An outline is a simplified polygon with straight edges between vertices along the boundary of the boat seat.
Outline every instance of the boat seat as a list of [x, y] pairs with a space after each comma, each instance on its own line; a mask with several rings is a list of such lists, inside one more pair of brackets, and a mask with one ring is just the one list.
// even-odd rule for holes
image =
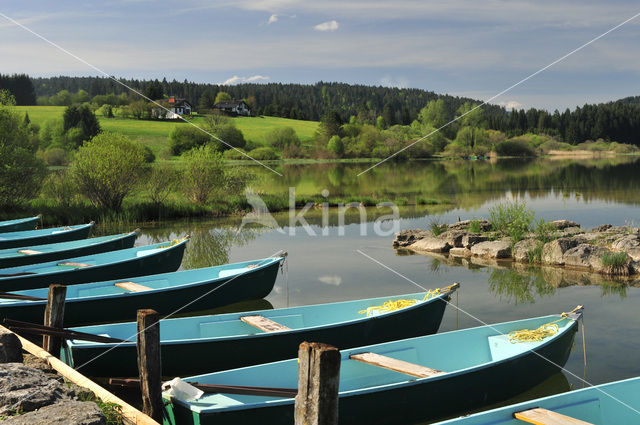
[[371, 365], [387, 369], [420, 378], [426, 378], [439, 375], [446, 374], [446, 372], [408, 362], [381, 355], [375, 353], [367, 352], [368, 353], [363, 353], [351, 355], [350, 359], [359, 361]]
[[20, 253], [28, 255], [41, 254], [42, 252], [34, 250], [28, 249], [21, 249], [23, 250], [18, 250], [18, 253]]
[[519, 420], [528, 423], [538, 425], [593, 425], [593, 424], [542, 408], [535, 408], [528, 410], [514, 413], [514, 417]]
[[122, 288], [128, 290], [132, 292], [140, 292], [152, 290], [153, 289], [133, 282], [118, 282], [114, 284], [114, 286]]
[[70, 262], [62, 262], [57, 264], [59, 266], [67, 266], [84, 268], [87, 267], [91, 267], [92, 265], [84, 263]]
[[250, 315], [248, 316], [241, 316], [240, 320], [265, 332], [273, 332], [286, 331], [291, 329], [283, 325], [272, 320], [259, 315]]

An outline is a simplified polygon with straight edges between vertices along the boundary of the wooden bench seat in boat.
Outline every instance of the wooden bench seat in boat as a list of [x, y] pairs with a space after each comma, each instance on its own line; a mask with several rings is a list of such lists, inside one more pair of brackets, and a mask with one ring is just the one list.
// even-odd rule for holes
[[24, 254], [28, 255], [41, 254], [42, 252], [34, 250], [28, 249], [20, 249], [22, 250], [18, 250], [18, 253]]
[[70, 262], [62, 262], [57, 264], [59, 265], [57, 266], [67, 266], [84, 268], [85, 267], [91, 267], [92, 265], [84, 263]]
[[514, 413], [514, 417], [519, 420], [528, 423], [538, 425], [593, 425], [590, 423], [586, 422], [564, 415], [542, 408], [535, 408], [528, 410]]
[[420, 378], [426, 378], [439, 375], [446, 374], [445, 372], [427, 367], [381, 355], [375, 353], [367, 352], [368, 353], [363, 353], [351, 355], [350, 359], [359, 361], [371, 365], [387, 369]]
[[122, 288], [128, 290], [132, 292], [140, 292], [152, 290], [153, 289], [133, 282], [118, 282], [114, 284], [114, 286]]
[[265, 332], [271, 332], [286, 331], [291, 329], [283, 325], [265, 317], [257, 315], [241, 316], [240, 320]]

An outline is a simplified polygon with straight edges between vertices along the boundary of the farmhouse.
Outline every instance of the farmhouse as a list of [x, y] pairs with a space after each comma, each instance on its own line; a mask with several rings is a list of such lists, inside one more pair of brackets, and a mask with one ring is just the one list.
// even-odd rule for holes
[[183, 115], [191, 115], [192, 111], [192, 106], [187, 100], [171, 96], [168, 100], [160, 102], [166, 109], [158, 107], [153, 108], [153, 117], [161, 119], [179, 119]]
[[251, 114], [249, 107], [243, 100], [238, 101], [236, 100], [230, 100], [217, 103], [214, 105], [214, 109], [218, 110], [230, 115], [237, 115], [250, 116]]
[[168, 101], [169, 105], [170, 105], [168, 109], [174, 114], [181, 115], [190, 115], [192, 108], [191, 104], [186, 100], [171, 96]]

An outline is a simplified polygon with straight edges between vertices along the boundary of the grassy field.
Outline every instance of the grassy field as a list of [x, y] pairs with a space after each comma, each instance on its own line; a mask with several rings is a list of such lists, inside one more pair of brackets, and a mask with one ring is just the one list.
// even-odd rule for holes
[[[100, 123], [103, 130], [126, 135], [149, 147], [156, 155], [168, 145], [170, 132], [178, 125], [189, 125], [183, 122], [165, 121], [151, 121], [114, 118], [110, 119], [99, 116]], [[232, 119], [235, 125], [243, 132], [245, 139], [263, 144], [265, 135], [274, 128], [288, 126], [293, 128], [303, 142], [310, 140], [313, 136], [318, 126], [318, 122], [295, 120], [276, 117], [237, 117]], [[41, 125], [47, 120], [61, 117], [65, 108], [60, 106], [19, 106], [15, 108], [21, 114], [28, 112], [31, 122]], [[198, 125], [202, 125], [205, 117], [194, 117], [192, 121]]]

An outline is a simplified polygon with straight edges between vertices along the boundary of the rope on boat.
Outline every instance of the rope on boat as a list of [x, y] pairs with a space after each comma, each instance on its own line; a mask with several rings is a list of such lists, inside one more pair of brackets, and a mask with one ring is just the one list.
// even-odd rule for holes
[[458, 284], [453, 284], [446, 287], [428, 290], [422, 300], [412, 299], [387, 300], [382, 306], [371, 306], [364, 310], [359, 311], [359, 314], [365, 314], [369, 317], [375, 314], [385, 313], [402, 309], [430, 299], [450, 291], [454, 288], [458, 286]]
[[550, 336], [554, 336], [559, 330], [558, 323], [564, 320], [574, 313], [582, 309], [582, 306], [578, 306], [569, 312], [562, 312], [560, 319], [544, 324], [533, 330], [526, 329], [509, 332], [508, 336], [510, 343], [535, 342], [539, 342]]
[[188, 235], [180, 239], [173, 239], [169, 245], [161, 248], [168, 248], [176, 245], [184, 241], [189, 239], [191, 237]]

